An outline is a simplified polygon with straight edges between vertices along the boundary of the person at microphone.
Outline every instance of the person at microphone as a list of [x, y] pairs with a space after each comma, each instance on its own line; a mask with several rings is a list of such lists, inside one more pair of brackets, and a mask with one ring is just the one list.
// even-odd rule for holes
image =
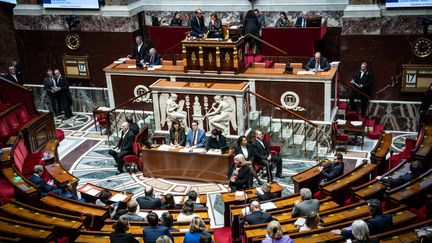
[[206, 138], [205, 131], [202, 129], [198, 127], [198, 121], [194, 120], [191, 125], [192, 127], [188, 132], [186, 138], [186, 147], [188, 147], [192, 149], [197, 148], [201, 148], [205, 147], [206, 143]]
[[277, 221], [271, 221], [267, 226], [267, 232], [266, 239], [261, 242], [264, 243], [293, 243], [294, 241], [288, 236], [283, 236], [283, 231], [279, 222]]
[[328, 58], [322, 57], [320, 52], [316, 52], [314, 56], [315, 57], [310, 58], [306, 65], [304, 66], [305, 70], [309, 71], [309, 70], [317, 72], [327, 71], [330, 70], [330, 66], [328, 60], [326, 59]]

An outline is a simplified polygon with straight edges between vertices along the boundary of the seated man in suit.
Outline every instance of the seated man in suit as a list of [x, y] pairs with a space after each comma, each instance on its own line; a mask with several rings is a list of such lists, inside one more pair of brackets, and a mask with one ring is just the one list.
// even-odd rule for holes
[[324, 166], [319, 166], [318, 169], [326, 181], [329, 181], [334, 179], [344, 174], [344, 168], [343, 155], [340, 153], [335, 153], [333, 162], [329, 163]]
[[192, 18], [190, 22], [191, 30], [190, 35], [199, 38], [203, 38], [204, 36], [205, 31], [205, 27], [203, 13], [201, 9], [197, 9], [196, 11], [195, 9], [195, 16], [193, 17]]
[[307, 20], [309, 16], [309, 15], [308, 11], [302, 11], [301, 16], [297, 17], [295, 24], [295, 27], [307, 27]]
[[155, 48], [151, 48], [149, 51], [148, 55], [147, 53], [144, 59], [144, 64], [151, 66], [158, 65], [160, 65], [161, 64], [160, 55]]
[[[367, 64], [366, 62], [362, 62], [360, 70], [357, 71], [354, 76], [351, 82], [354, 86], [358, 88], [363, 92], [369, 95], [370, 93], [370, 88], [372, 84], [373, 80], [373, 74], [367, 68]], [[363, 115], [366, 115], [367, 108], [368, 102], [368, 98], [360, 94], [354, 90], [352, 90], [349, 95], [349, 101], [350, 109], [354, 110], [358, 113], [359, 109]], [[359, 99], [360, 101], [360, 109], [359, 108], [355, 103], [355, 99]]]
[[[370, 235], [374, 235], [384, 233], [388, 231], [392, 230], [393, 226], [392, 215], [382, 213], [381, 204], [378, 199], [371, 199], [367, 201], [369, 214], [371, 217], [366, 223], [368, 227]], [[336, 234], [340, 234], [346, 239], [350, 238], [353, 239], [352, 231], [349, 229], [337, 229], [330, 232]]]
[[40, 186], [41, 190], [41, 194], [42, 196], [46, 196], [50, 190], [56, 194], [60, 195], [61, 193], [61, 189], [54, 186], [54, 181], [52, 180], [48, 181], [48, 183], [47, 183], [41, 178], [44, 169], [42, 165], [35, 165], [33, 170], [34, 174], [30, 176], [29, 180], [36, 185]]
[[274, 218], [269, 214], [262, 211], [260, 207], [260, 203], [257, 201], [252, 201], [250, 205], [250, 214], [244, 216], [240, 226], [244, 226], [245, 224], [250, 225], [260, 224], [267, 223], [276, 219]]
[[141, 209], [160, 209], [163, 204], [161, 199], [154, 197], [153, 188], [152, 186], [146, 186], [145, 189], [144, 194], [146, 195], [143, 197], [139, 197], [136, 199]]
[[129, 58], [136, 59], [137, 64], [138, 63], [142, 61], [146, 55], [148, 51], [148, 46], [147, 44], [143, 42], [142, 35], [141, 37], [140, 35], [135, 37], [135, 43], [133, 48], [133, 52], [132, 54], [127, 56]]
[[156, 241], [160, 236], [164, 235], [169, 236], [173, 241], [173, 239], [172, 235], [171, 235], [168, 227], [159, 225], [159, 218], [157, 214], [153, 212], [149, 212], [147, 216], [147, 220], [150, 226], [149, 227], [145, 227], [143, 231], [143, 236], [144, 242], [156, 242]]
[[376, 179], [382, 183], [388, 185], [391, 189], [396, 188], [420, 176], [422, 172], [422, 165], [420, 161], [417, 160], [410, 163], [410, 171], [407, 173], [396, 178], [388, 177], [377, 176]]
[[259, 179], [252, 163], [254, 160], [253, 156], [254, 154], [253, 148], [252, 144], [249, 143], [247, 137], [243, 135], [237, 139], [237, 142], [234, 147], [234, 155], [242, 154], [249, 165], [251, 174], [257, 181], [259, 185], [262, 185], [262, 183], [260, 179]]
[[120, 216], [120, 219], [126, 218], [127, 219], [130, 221], [145, 221], [145, 219], [137, 214], [137, 213], [139, 210], [137, 201], [133, 200], [132, 200], [127, 203], [127, 213]]
[[198, 127], [198, 121], [194, 120], [191, 125], [192, 127], [193, 128], [189, 130], [186, 137], [186, 147], [189, 147], [193, 149], [196, 148], [200, 148], [205, 147], [206, 143], [206, 138], [205, 131], [202, 129]]
[[315, 199], [312, 198], [312, 193], [310, 189], [308, 188], [301, 188], [300, 193], [302, 201], [297, 200], [294, 204], [294, 206], [292, 212], [292, 217], [302, 217], [307, 215], [311, 212], [313, 211], [315, 212], [319, 212], [319, 207], [320, 205], [319, 200]]
[[271, 170], [272, 166], [270, 166], [270, 162], [276, 163], [276, 177], [280, 178], [284, 178], [282, 175], [282, 158], [278, 156], [273, 156], [270, 151], [267, 142], [263, 139], [263, 135], [261, 131], [257, 130], [256, 129], [255, 134], [256, 138], [252, 144], [253, 144], [254, 154], [254, 162], [255, 162], [262, 165], [267, 168], [268, 172], [268, 182], [272, 182], [272, 177]]
[[185, 128], [181, 127], [179, 122], [176, 120], [175, 119], [172, 123], [172, 126], [169, 132], [169, 137], [170, 145], [173, 146], [177, 145], [180, 146], [185, 146], [186, 142]]
[[304, 66], [305, 70], [309, 71], [310, 70], [318, 72], [327, 71], [331, 68], [327, 58], [323, 57], [321, 57], [321, 53], [320, 52], [316, 52], [313, 58], [310, 58], [306, 65]]
[[113, 157], [117, 165], [115, 166], [119, 169], [118, 170], [116, 174], [117, 175], [124, 172], [123, 169], [124, 162], [123, 157], [130, 154], [133, 154], [133, 144], [135, 140], [135, 137], [133, 133], [129, 128], [129, 123], [127, 122], [123, 122], [122, 125], [122, 134], [120, 139], [116, 147], [110, 150], [109, 149], [109, 154]]

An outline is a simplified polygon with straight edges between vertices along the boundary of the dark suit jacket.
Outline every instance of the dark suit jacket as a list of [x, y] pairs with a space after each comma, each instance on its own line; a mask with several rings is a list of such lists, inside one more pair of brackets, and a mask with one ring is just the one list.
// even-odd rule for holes
[[138, 52], [138, 45], [134, 44], [133, 51], [133, 55], [132, 53], [131, 58], [138, 60], [144, 60], [144, 59], [148, 52], [148, 48], [149, 49], [147, 44], [143, 42], [140, 50]]
[[151, 57], [151, 55], [147, 53], [144, 59], [144, 62], [149, 64], [150, 65], [160, 65], [161, 63], [160, 58], [160, 54], [158, 53], [156, 53], [152, 61], [150, 61]]
[[[186, 142], [186, 138], [185, 129], [183, 127], [179, 127], [178, 136], [178, 144], [181, 146], [185, 146]], [[172, 127], [170, 130], [170, 134], [169, 138], [170, 143], [174, 143], [175, 139], [175, 131]]]
[[54, 187], [49, 185], [41, 178], [40, 177], [33, 174], [29, 178], [30, 181], [39, 186], [40, 186], [42, 194], [43, 195], [47, 195], [48, 192], [53, 190], [54, 188]]
[[152, 226], [144, 228], [143, 233], [143, 238], [145, 243], [155, 243], [158, 237], [163, 236], [161, 235], [166, 235], [173, 239], [169, 231], [169, 228], [165, 226]]
[[267, 160], [267, 158], [270, 153], [268, 146], [265, 140], [262, 140], [264, 147], [261, 144], [257, 139], [255, 139], [252, 144], [253, 145], [254, 157], [254, 161], [260, 163], [260, 161], [265, 160]]
[[139, 242], [132, 234], [128, 233], [116, 233], [112, 232], [110, 236], [110, 242], [113, 243], [139, 243]]
[[[50, 78], [50, 76], [49, 78], [48, 76], [43, 79], [44, 89], [47, 93], [49, 96], [53, 96], [57, 94], [59, 93], [57, 92], [52, 92], [52, 88], [54, 87], [53, 83]], [[54, 77], [51, 77], [54, 82], [55, 82], [55, 81]]]
[[[390, 215], [384, 214], [386, 215], [380, 214], [382, 215], [377, 215], [371, 218], [366, 222], [368, 226], [369, 231], [369, 235], [374, 235], [384, 233], [393, 229], [393, 227], [392, 216]], [[345, 238], [353, 238], [351, 229], [346, 231], [342, 232], [342, 236]]]
[[[330, 70], [330, 66], [328, 61], [327, 58], [323, 57], [321, 57], [320, 60], [320, 66], [322, 70], [326, 71]], [[306, 70], [315, 69], [316, 62], [315, 58], [310, 58], [306, 65], [304, 67]]]
[[194, 36], [198, 36], [199, 34], [203, 35], [204, 33], [205, 24], [204, 23], [204, 18], [202, 17], [198, 19], [195, 15], [191, 20], [190, 22], [191, 28], [191, 35]]
[[222, 148], [227, 146], [226, 141], [226, 140], [225, 136], [221, 135], [219, 137], [219, 141], [215, 138], [209, 137], [206, 143], [206, 150], [213, 149], [222, 149]]
[[[343, 175], [344, 171], [344, 163], [342, 162], [343, 163], [338, 163], [335, 165], [332, 163], [327, 164], [320, 173], [329, 181]], [[328, 169], [328, 173], [327, 171]]]
[[245, 189], [250, 187], [251, 175], [250, 169], [249, 165], [242, 166], [238, 174], [237, 181], [234, 183], [230, 181], [232, 174], [234, 171], [236, 167], [236, 163], [232, 163], [229, 168], [228, 175], [229, 184], [231, 187], [235, 187], [232, 189], [239, 190]]
[[278, 198], [278, 197], [277, 193], [267, 192], [265, 192], [265, 193], [261, 195], [260, 193], [257, 198], [259, 202], [260, 200], [260, 202], [263, 201], [269, 200], [271, 199]]
[[66, 101], [68, 106], [71, 106], [72, 104], [72, 97], [70, 92], [69, 85], [65, 77], [61, 76], [60, 77], [57, 81], [57, 86], [61, 88], [61, 89], [59, 92], [59, 94], [64, 98], [61, 100], [65, 100]]
[[[302, 27], [302, 19], [304, 19], [300, 16], [298, 17], [297, 18], [295, 23], [295, 27]], [[307, 21], [306, 19], [306, 23], [307, 25]]]
[[131, 130], [129, 129], [125, 135], [123, 137], [123, 131], [122, 134], [123, 138], [120, 139], [117, 145], [117, 149], [118, 148], [122, 151], [134, 152], [133, 151], [133, 144], [135, 140], [135, 136]]
[[252, 213], [245, 216], [242, 223], [243, 226], [246, 221], [249, 225], [250, 225], [267, 223], [272, 221], [275, 220], [270, 214], [265, 213], [261, 211], [256, 211]]
[[254, 161], [254, 154], [253, 145], [248, 143], [246, 146], [248, 152], [248, 156], [246, 157], [241, 148], [242, 147], [237, 144], [234, 146], [234, 153], [235, 155], [242, 154], [245, 158], [246, 161]]
[[135, 122], [134, 122], [129, 125], [129, 129], [133, 132], [134, 135], [137, 135], [139, 131], [139, 127], [137, 123]]
[[353, 78], [354, 82], [358, 85], [362, 85], [364, 87], [360, 88], [360, 89], [366, 93], [368, 93], [370, 87], [373, 81], [373, 75], [370, 71], [366, 70], [362, 77], [361, 74], [361, 70], [358, 70], [355, 74]]
[[139, 203], [140, 209], [157, 209], [161, 207], [162, 206], [162, 202], [161, 199], [148, 196], [142, 196], [144, 197], [139, 197], [135, 200]]
[[6, 79], [10, 80], [12, 82], [19, 83], [17, 84], [23, 85], [23, 81], [21, 77], [19, 77], [21, 76], [16, 74], [15, 77], [16, 75], [16, 79], [10, 74], [9, 73], [6, 77]]
[[381, 178], [381, 182], [382, 182], [389, 185], [391, 189], [392, 188], [395, 188], [400, 186], [414, 179], [416, 177], [410, 172], [407, 173], [396, 178]]

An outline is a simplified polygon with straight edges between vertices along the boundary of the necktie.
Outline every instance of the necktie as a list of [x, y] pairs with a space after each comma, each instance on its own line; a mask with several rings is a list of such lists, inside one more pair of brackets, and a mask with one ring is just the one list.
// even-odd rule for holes
[[200, 20], [197, 16], [197, 20], [199, 27], [200, 28], [201, 28], [200, 21]]
[[192, 144], [192, 146], [195, 146], [196, 132], [194, 131], [193, 139]]
[[53, 85], [53, 87], [57, 87], [56, 83], [52, 77], [50, 77], [50, 79]]
[[306, 27], [306, 21], [303, 17], [302, 22], [302, 27]]
[[320, 69], [320, 65], [319, 61], [316, 61], [316, 64], [315, 69]]
[[154, 56], [152, 54], [150, 58], [149, 64], [153, 64]]

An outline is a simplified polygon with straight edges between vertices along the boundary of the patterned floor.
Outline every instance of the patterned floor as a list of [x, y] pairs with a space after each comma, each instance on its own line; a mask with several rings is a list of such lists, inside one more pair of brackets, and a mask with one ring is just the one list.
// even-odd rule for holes
[[[79, 179], [79, 187], [89, 182], [102, 187], [130, 192], [134, 194], [134, 198], [143, 195], [143, 190], [145, 185], [149, 185], [153, 186], [156, 194], [184, 194], [193, 189], [200, 193], [208, 193], [208, 201], [209, 213], [213, 227], [223, 225], [223, 204], [220, 198], [220, 193], [228, 191], [227, 185], [210, 183], [204, 183], [189, 181], [170, 180], [161, 178], [148, 178], [143, 176], [141, 172], [134, 174], [124, 173], [119, 175], [115, 175], [116, 169], [114, 166], [115, 162], [108, 152], [110, 148], [107, 144], [106, 136], [101, 135], [99, 130], [96, 130], [90, 114], [79, 114], [68, 120], [62, 121], [61, 117], [56, 117], [56, 124], [64, 130], [66, 137], [61, 143], [59, 149], [60, 158], [63, 166]], [[315, 161], [302, 161], [298, 160], [294, 161], [284, 159], [283, 164], [283, 174], [288, 177], [285, 179], [277, 181], [286, 188], [282, 195], [289, 195], [293, 193], [293, 186], [290, 176], [315, 165]], [[361, 163], [362, 159], [369, 159], [369, 153], [375, 145], [376, 141], [366, 139], [363, 150], [360, 146], [348, 146], [348, 152], [345, 156], [346, 165], [354, 167]], [[405, 134], [397, 137], [394, 146], [395, 151], [403, 148], [403, 141], [405, 137], [412, 136], [411, 134]], [[333, 155], [328, 155], [329, 159]]]

